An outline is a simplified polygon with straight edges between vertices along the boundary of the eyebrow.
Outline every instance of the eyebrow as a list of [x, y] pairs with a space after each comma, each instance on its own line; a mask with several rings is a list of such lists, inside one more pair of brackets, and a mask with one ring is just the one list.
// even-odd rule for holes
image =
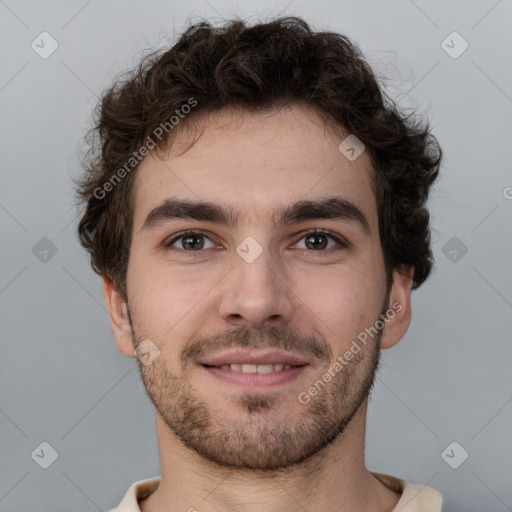
[[[298, 201], [285, 207], [279, 207], [273, 213], [273, 224], [275, 228], [282, 228], [294, 224], [310, 220], [329, 219], [353, 221], [358, 224], [366, 234], [370, 234], [370, 227], [368, 219], [361, 209], [349, 200], [340, 196], [333, 196], [322, 199]], [[239, 226], [239, 216], [232, 208], [210, 202], [182, 200], [174, 197], [166, 200], [160, 205], [151, 210], [144, 221], [141, 231], [147, 231], [173, 220], [180, 219], [191, 219], [199, 221], [207, 221], [234, 227]]]

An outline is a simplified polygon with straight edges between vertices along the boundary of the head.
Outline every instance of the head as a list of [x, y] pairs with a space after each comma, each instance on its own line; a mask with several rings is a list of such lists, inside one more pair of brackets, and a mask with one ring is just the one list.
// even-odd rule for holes
[[[149, 346], [158, 357], [138, 364], [146, 389], [168, 431], [196, 453], [213, 462], [248, 469], [271, 470], [297, 464], [319, 454], [341, 435], [369, 395], [382, 349], [395, 345], [407, 330], [410, 320], [410, 292], [425, 282], [432, 268], [428, 211], [425, 204], [439, 170], [441, 151], [427, 124], [421, 124], [414, 115], [405, 116], [382, 91], [375, 76], [356, 45], [343, 35], [314, 31], [299, 18], [286, 18], [250, 27], [238, 19], [218, 29], [204, 22], [189, 28], [173, 47], [148, 55], [134, 71], [120, 77], [104, 95], [98, 107], [91, 148], [77, 191], [85, 209], [78, 228], [81, 242], [90, 253], [93, 269], [103, 277], [105, 294], [117, 346], [126, 356]], [[294, 359], [292, 370], [273, 368], [272, 374], [295, 372], [280, 383], [256, 387], [231, 383], [221, 356], [230, 351]]]

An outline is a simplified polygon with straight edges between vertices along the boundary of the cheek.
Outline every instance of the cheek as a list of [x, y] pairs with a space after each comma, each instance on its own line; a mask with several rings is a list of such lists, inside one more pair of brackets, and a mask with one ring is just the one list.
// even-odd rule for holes
[[204, 313], [204, 301], [207, 300], [208, 292], [220, 278], [205, 272], [199, 277], [196, 272], [172, 269], [167, 265], [157, 264], [137, 267], [134, 260], [132, 265], [128, 270], [127, 282], [129, 293], [130, 306], [134, 322], [134, 326], [137, 337], [147, 337], [157, 345], [168, 362], [178, 361], [181, 351], [186, 343], [196, 332], [198, 325], [198, 317]]
[[303, 312], [309, 316], [313, 315], [311, 320], [330, 342], [332, 348], [348, 346], [355, 337], [366, 328], [374, 323], [379, 314], [383, 299], [380, 283], [381, 276], [374, 276], [365, 269], [365, 271], [346, 267], [322, 276], [318, 275], [302, 281], [300, 288], [297, 292], [297, 296], [309, 307]]

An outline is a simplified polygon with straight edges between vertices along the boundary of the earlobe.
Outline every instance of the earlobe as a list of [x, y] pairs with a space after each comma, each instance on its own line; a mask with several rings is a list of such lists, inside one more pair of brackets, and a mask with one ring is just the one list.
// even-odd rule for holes
[[411, 316], [411, 312], [410, 295], [414, 272], [414, 268], [410, 267], [407, 269], [401, 269], [393, 271], [393, 279], [391, 289], [389, 295], [389, 299], [384, 328], [381, 341], [381, 348], [384, 349], [390, 348], [397, 344], [405, 334], [410, 324]]
[[117, 291], [113, 283], [105, 276], [103, 278], [103, 286], [104, 296], [108, 311], [111, 328], [115, 338], [116, 344], [121, 353], [129, 357], [135, 357], [132, 336], [132, 330], [128, 313], [127, 305], [119, 291]]

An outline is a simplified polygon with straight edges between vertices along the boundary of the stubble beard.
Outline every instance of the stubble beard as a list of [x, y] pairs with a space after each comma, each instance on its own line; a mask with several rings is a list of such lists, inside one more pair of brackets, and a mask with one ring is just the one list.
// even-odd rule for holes
[[[146, 366], [139, 362], [140, 373], [147, 393], [157, 412], [174, 435], [187, 447], [214, 465], [247, 470], [269, 471], [273, 472], [318, 459], [324, 459], [329, 446], [342, 436], [345, 429], [371, 392], [380, 362], [381, 330], [370, 345], [362, 347], [360, 352], [339, 372], [306, 404], [300, 404], [296, 394], [287, 397], [287, 401], [294, 400], [298, 405], [293, 412], [284, 417], [280, 410], [282, 398], [275, 393], [251, 392], [243, 393], [225, 406], [238, 411], [237, 420], [229, 419], [225, 411], [212, 409], [206, 400], [200, 397], [185, 372], [180, 376], [175, 375], [166, 367], [164, 358], [159, 357], [150, 365]], [[332, 360], [310, 384], [311, 386], [332, 364]], [[140, 338], [134, 335], [135, 347]]]

